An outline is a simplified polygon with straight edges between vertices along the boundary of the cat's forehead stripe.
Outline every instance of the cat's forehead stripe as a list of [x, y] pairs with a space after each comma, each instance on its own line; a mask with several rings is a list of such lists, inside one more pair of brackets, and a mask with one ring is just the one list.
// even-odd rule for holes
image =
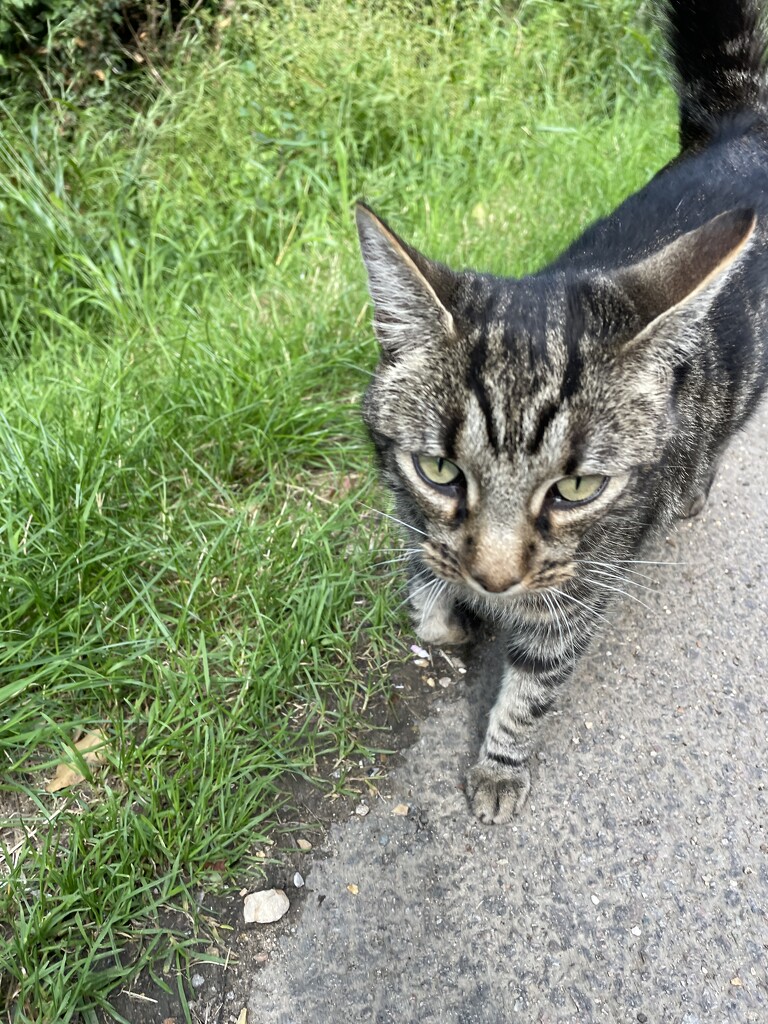
[[465, 422], [465, 414], [454, 408], [447, 411], [443, 426], [442, 441], [441, 448], [447, 458], [453, 461], [456, 459], [456, 452], [457, 438]]
[[583, 305], [579, 298], [572, 290], [568, 290], [567, 295], [563, 340], [566, 358], [561, 395], [562, 399], [566, 400], [574, 395], [578, 389], [580, 384], [583, 362], [580, 342], [585, 333], [585, 319]]
[[533, 455], [539, 450], [545, 434], [557, 413], [559, 409], [559, 405], [555, 402], [550, 400], [546, 402], [539, 411], [535, 428], [528, 441], [527, 447], [529, 454]]
[[467, 366], [465, 383], [470, 391], [476, 398], [485, 419], [488, 443], [497, 456], [500, 450], [500, 439], [493, 413], [492, 403], [483, 377], [488, 355], [488, 345], [487, 338], [484, 333], [471, 350]]

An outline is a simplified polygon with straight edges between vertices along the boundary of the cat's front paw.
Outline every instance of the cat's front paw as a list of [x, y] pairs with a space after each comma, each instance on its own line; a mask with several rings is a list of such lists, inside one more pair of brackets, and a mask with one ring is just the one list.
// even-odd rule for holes
[[491, 760], [483, 760], [473, 767], [467, 775], [466, 791], [472, 811], [479, 820], [487, 824], [500, 824], [508, 821], [523, 808], [527, 800], [531, 786], [530, 771], [526, 763], [516, 766], [505, 766]]
[[433, 644], [437, 646], [452, 646], [466, 644], [471, 638], [471, 634], [456, 617], [451, 620], [423, 622], [416, 623], [415, 629], [418, 639], [425, 643]]
[[420, 595], [415, 594], [411, 596], [412, 616], [416, 634], [422, 642], [443, 646], [459, 645], [468, 642], [471, 638], [466, 616], [460, 614], [453, 601], [441, 595], [437, 600], [425, 603], [420, 600]]

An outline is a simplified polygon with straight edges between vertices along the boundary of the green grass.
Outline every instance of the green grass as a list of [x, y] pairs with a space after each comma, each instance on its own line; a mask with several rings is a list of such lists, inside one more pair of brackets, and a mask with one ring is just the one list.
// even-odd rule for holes
[[[343, 766], [370, 753], [361, 737], [370, 700], [386, 693], [386, 664], [401, 617], [401, 583], [374, 553], [397, 542], [366, 506], [380, 504], [357, 404], [376, 357], [350, 209], [362, 194], [407, 237], [446, 262], [520, 274], [540, 266], [592, 219], [644, 182], [674, 151], [674, 99], [663, 85], [642, 10], [628, 0], [462, 5], [289, 0], [278, 5], [245, 4], [217, 52], [189, 46], [153, 100], [137, 94], [80, 109], [62, 97], [33, 110], [6, 108], [0, 151], [0, 601], [0, 742], [4, 803], [18, 796], [25, 816], [5, 832], [8, 869], [0, 882], [0, 1008], [8, 1022], [91, 1020], [133, 969], [154, 960], [161, 937], [168, 981], [183, 995], [188, 959], [211, 941], [206, 934], [163, 935], [166, 912], [191, 914], [193, 886], [225, 887], [253, 871], [252, 852], [269, 834], [293, 775], [312, 776], [322, 754]], [[49, 795], [44, 786], [83, 728], [105, 731], [107, 759], [80, 788]]]

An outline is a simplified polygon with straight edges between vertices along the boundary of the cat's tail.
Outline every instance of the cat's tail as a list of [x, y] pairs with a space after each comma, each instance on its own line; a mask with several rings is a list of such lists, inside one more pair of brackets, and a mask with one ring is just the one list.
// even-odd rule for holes
[[680, 142], [683, 150], [701, 145], [722, 127], [723, 121], [743, 112], [768, 114], [768, 75], [766, 69], [766, 29], [762, 0], [665, 0], [668, 39], [680, 98]]

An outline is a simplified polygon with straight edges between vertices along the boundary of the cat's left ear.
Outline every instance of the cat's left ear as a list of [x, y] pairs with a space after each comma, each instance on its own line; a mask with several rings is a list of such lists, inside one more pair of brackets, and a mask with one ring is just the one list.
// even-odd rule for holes
[[667, 333], [666, 326], [671, 328], [678, 350], [685, 350], [686, 332], [680, 328], [694, 323], [706, 314], [712, 302], [740, 261], [754, 235], [757, 219], [754, 211], [738, 209], [721, 214], [700, 227], [683, 235], [655, 254], [614, 274], [613, 279], [631, 300], [643, 325], [638, 334], [623, 347], [626, 353], [642, 347], [644, 342]]
[[365, 205], [357, 203], [356, 218], [362, 253], [368, 274], [369, 290], [374, 303], [374, 328], [384, 351], [393, 356], [433, 340], [448, 340], [455, 335], [454, 320], [444, 300], [454, 283], [454, 275], [445, 267], [428, 259], [404, 242]]

